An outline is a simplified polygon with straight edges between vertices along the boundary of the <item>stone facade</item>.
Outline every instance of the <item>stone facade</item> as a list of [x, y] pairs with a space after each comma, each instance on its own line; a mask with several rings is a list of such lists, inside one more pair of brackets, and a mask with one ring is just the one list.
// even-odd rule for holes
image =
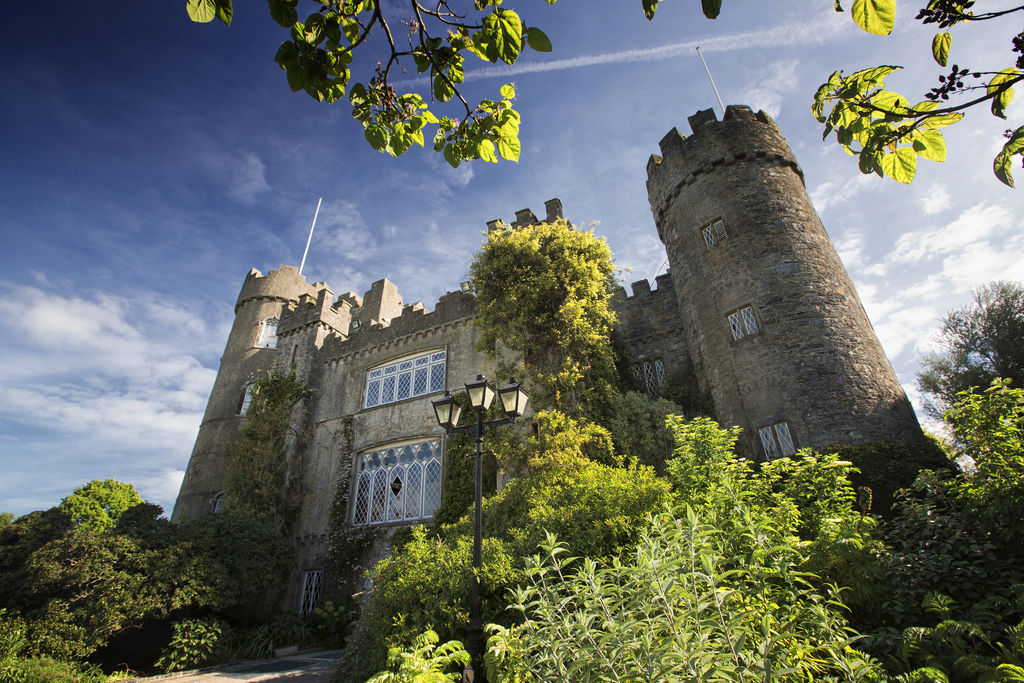
[[[612, 296], [625, 342], [637, 359], [634, 374], [639, 386], [655, 391], [670, 368], [691, 362], [702, 387], [710, 391], [719, 421], [744, 427], [745, 449], [755, 458], [779, 456], [805, 446], [819, 448], [886, 438], [913, 440], [922, 437], [917, 421], [867, 318], [855, 290], [805, 192], [802, 173], [780, 132], [767, 115], [733, 106], [719, 123], [709, 110], [690, 118], [693, 135], [686, 139], [674, 129], [661, 142], [662, 155], [648, 161], [648, 191], [658, 233], [665, 244], [671, 271], [656, 278], [654, 290], [646, 280], [634, 283], [630, 297], [621, 289]], [[427, 485], [439, 487], [444, 439], [429, 402], [441, 389], [457, 387], [480, 372], [492, 376], [493, 361], [475, 349], [474, 299], [459, 291], [443, 295], [431, 312], [420, 303], [406, 306], [393, 283], [379, 279], [362, 298], [351, 291], [336, 298], [324, 282], [309, 285], [292, 265], [263, 274], [253, 269], [247, 276], [235, 307], [235, 320], [172, 517], [180, 522], [215, 512], [228, 470], [221, 445], [241, 427], [246, 383], [276, 362], [294, 369], [312, 390], [293, 417], [307, 441], [292, 450], [291, 472], [303, 479], [305, 498], [294, 532], [299, 558], [284, 601], [289, 609], [315, 598], [315, 574], [326, 565], [328, 516], [337, 482], [351, 472], [350, 518], [390, 529], [409, 523], [432, 504]], [[395, 512], [385, 481], [374, 476], [404, 476], [401, 510]], [[545, 203], [545, 221], [562, 217], [559, 199]], [[537, 222], [532, 210], [517, 211], [513, 227]], [[378, 543], [365, 566], [387, 548]], [[360, 476], [373, 484], [361, 489]]]

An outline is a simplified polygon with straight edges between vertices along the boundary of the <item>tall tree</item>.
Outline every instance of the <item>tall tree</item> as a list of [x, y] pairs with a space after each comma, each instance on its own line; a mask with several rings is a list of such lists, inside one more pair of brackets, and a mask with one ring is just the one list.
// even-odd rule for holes
[[924, 359], [922, 371], [917, 376], [919, 388], [930, 396], [929, 410], [938, 416], [956, 402], [956, 394], [974, 387], [987, 387], [995, 378], [1009, 378], [1014, 387], [1024, 387], [1024, 286], [1014, 282], [994, 282], [973, 292], [973, 302], [966, 307], [950, 312], [943, 321], [940, 336], [942, 349]]

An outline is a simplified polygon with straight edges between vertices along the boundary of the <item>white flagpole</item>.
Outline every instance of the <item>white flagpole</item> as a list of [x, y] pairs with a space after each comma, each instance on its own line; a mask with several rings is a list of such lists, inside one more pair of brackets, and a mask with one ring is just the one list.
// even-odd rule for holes
[[322, 196], [318, 199], [318, 203], [313, 220], [309, 234], [298, 272], [301, 276], [308, 251], [310, 245], [313, 232], [318, 215], [322, 200]]
[[699, 45], [696, 50], [703, 64], [713, 90], [715, 94], [721, 109], [724, 117], [725, 108], [714, 82], [709, 69], [700, 50]]

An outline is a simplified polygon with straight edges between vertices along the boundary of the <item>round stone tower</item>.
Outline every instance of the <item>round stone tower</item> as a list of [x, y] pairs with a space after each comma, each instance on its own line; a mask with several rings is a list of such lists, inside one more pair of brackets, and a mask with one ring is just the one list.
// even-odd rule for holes
[[295, 266], [282, 265], [264, 275], [254, 268], [248, 273], [235, 306], [235, 318], [171, 519], [178, 522], [201, 517], [215, 508], [227, 478], [229, 464], [223, 449], [224, 442], [236, 433], [241, 425], [245, 407], [247, 386], [259, 373], [270, 369], [278, 355], [276, 329], [286, 307], [294, 307], [303, 294], [316, 299], [318, 286], [307, 283]]
[[779, 129], [763, 111], [755, 114], [746, 106], [729, 106], [720, 122], [710, 109], [688, 118], [693, 134], [688, 139], [674, 129], [660, 142], [662, 157], [652, 156], [648, 164], [648, 193], [659, 234], [666, 247], [674, 286], [681, 307], [690, 351], [699, 379], [711, 390], [717, 415], [722, 424], [743, 426], [746, 444], [757, 458], [775, 458], [805, 446], [818, 449], [882, 439], [916, 440], [923, 437], [916, 417], [873, 330], [852, 283], [806, 193], [803, 174]]

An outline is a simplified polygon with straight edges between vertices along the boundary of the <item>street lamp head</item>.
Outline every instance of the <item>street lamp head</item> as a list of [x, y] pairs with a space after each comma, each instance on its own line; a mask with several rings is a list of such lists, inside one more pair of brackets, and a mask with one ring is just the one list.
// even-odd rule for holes
[[494, 388], [487, 382], [483, 375], [478, 375], [476, 380], [465, 384], [472, 409], [479, 411], [486, 411], [490, 406], [494, 398], [495, 394]]
[[529, 398], [528, 394], [522, 387], [522, 385], [513, 378], [510, 378], [509, 384], [499, 389], [498, 394], [501, 400], [503, 408], [507, 415], [513, 418], [521, 417], [525, 411], [526, 404]]
[[441, 398], [433, 401], [432, 403], [438, 423], [443, 429], [448, 430], [456, 427], [460, 415], [461, 409], [447, 389]]

